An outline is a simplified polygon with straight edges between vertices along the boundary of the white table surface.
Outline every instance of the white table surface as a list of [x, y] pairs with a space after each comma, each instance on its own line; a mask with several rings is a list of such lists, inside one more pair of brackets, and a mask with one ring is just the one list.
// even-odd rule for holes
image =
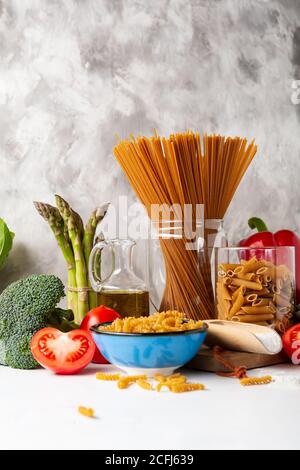
[[[206, 391], [177, 394], [167, 392], [147, 392], [134, 385], [125, 390], [119, 390], [114, 382], [103, 382], [95, 379], [95, 372], [102, 368], [105, 372], [115, 370], [110, 366], [91, 365], [79, 376], [57, 376], [46, 370], [23, 371], [0, 367], [0, 394], [1, 398], [0, 449], [107, 449], [111, 450], [134, 449], [265, 449], [300, 449], [299, 423], [300, 419], [300, 366], [285, 365], [252, 371], [248, 375], [272, 374], [277, 377], [283, 374], [299, 378], [299, 385], [279, 382], [270, 385], [242, 387], [237, 379], [223, 378], [211, 373], [184, 371], [191, 380], [205, 383]], [[78, 405], [95, 408], [96, 419], [90, 419], [78, 414]]]

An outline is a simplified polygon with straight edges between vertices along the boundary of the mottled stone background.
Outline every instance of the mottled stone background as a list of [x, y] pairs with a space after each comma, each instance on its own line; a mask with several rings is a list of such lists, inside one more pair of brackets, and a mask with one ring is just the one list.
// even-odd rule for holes
[[116, 201], [120, 194], [134, 196], [112, 154], [115, 135], [125, 136], [129, 133], [150, 133], [154, 127], [162, 133], [193, 128], [202, 131], [244, 135], [250, 139], [255, 137], [259, 148], [257, 158], [242, 183], [227, 215], [226, 224], [231, 238], [236, 239], [245, 231], [247, 218], [254, 214], [265, 218], [274, 230], [284, 226], [300, 231], [300, 106], [291, 103], [292, 81], [300, 78], [300, 0], [10, 0], [1, 0], [0, 5], [0, 153], [1, 159], [0, 212], [16, 235], [13, 253], [0, 278], [2, 286], [21, 275], [33, 272], [54, 272], [66, 279], [64, 263], [47, 226], [33, 209], [32, 200], [53, 201], [54, 192], [62, 194], [86, 217], [93, 207], [104, 200]]

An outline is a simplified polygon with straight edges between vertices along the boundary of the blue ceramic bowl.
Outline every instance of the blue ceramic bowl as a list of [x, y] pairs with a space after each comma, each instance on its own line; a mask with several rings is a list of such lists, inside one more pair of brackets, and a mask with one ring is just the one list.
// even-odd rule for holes
[[[202, 345], [207, 333], [207, 325], [204, 324], [202, 328], [198, 329], [179, 332], [154, 333], [119, 333], [103, 331], [98, 330], [99, 325], [92, 326], [91, 331], [94, 340], [98, 348], [106, 359], [112, 364], [123, 370], [129, 374], [146, 374], [150, 376], [159, 373], [166, 375], [170, 374], [176, 369], [181, 367], [192, 359], [196, 354]], [[107, 323], [100, 326], [108, 325], [111, 323]]]

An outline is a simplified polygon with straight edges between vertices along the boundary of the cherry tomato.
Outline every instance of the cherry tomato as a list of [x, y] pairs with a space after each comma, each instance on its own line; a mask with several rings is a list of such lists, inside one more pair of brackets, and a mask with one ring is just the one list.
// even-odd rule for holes
[[296, 354], [295, 354], [297, 350], [300, 350], [300, 323], [289, 328], [285, 333], [282, 338], [283, 343], [283, 347], [286, 353], [293, 361], [295, 364], [297, 361]]
[[[113, 309], [102, 305], [89, 311], [83, 320], [81, 324], [81, 329], [86, 330], [84, 331], [89, 331], [91, 327], [97, 324], [103, 324], [101, 323], [111, 322], [118, 318], [122, 318], [122, 316], [117, 312]], [[100, 352], [96, 346], [96, 350], [93, 359], [93, 363], [105, 364], [109, 363]]]
[[31, 340], [31, 352], [38, 363], [45, 368], [49, 369], [58, 374], [66, 375], [71, 374], [75, 374], [87, 366], [91, 361], [95, 352], [95, 345], [90, 333], [80, 329], [71, 331], [67, 333], [63, 333], [55, 328], [44, 328], [36, 333]]

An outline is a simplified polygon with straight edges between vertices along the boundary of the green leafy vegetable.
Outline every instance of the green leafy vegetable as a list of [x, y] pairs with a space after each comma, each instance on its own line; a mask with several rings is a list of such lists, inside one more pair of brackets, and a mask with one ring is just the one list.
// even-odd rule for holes
[[4, 220], [0, 218], [0, 268], [4, 264], [12, 247], [14, 235], [14, 233], [10, 231]]

